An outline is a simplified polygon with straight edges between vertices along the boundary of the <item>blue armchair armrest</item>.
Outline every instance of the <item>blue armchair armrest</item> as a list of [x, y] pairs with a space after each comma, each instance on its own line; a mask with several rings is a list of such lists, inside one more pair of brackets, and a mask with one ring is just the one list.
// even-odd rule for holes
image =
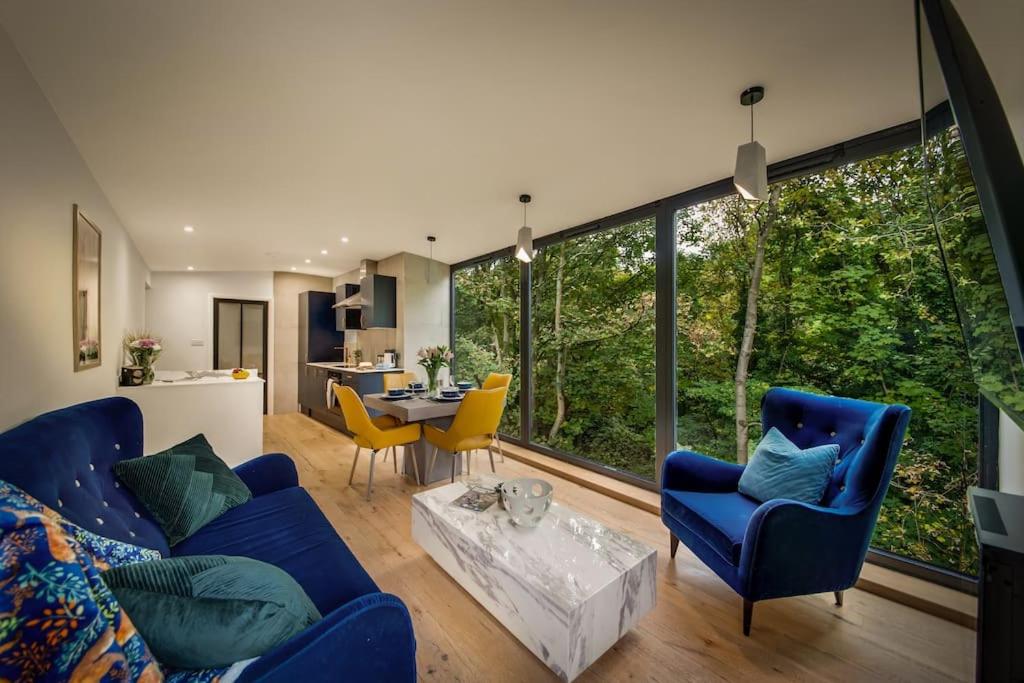
[[283, 453], [273, 453], [260, 456], [246, 462], [234, 468], [234, 472], [240, 477], [255, 497], [286, 488], [298, 486], [298, 477], [296, 468], [291, 458]]
[[360, 597], [335, 610], [301, 633], [258, 659], [242, 671], [238, 682], [257, 681], [290, 681], [305, 683], [345, 680], [350, 681], [411, 682], [416, 680], [415, 641], [411, 619], [405, 605], [395, 596], [382, 593], [372, 593]]
[[740, 592], [749, 600], [755, 600], [845, 590], [856, 583], [868, 547], [873, 526], [869, 509], [830, 508], [784, 499], [775, 499], [762, 504], [751, 517], [743, 542], [739, 571], [745, 588]]
[[726, 462], [684, 449], [670, 453], [663, 464], [662, 489], [723, 493], [736, 491], [740, 476], [744, 470], [744, 466]]

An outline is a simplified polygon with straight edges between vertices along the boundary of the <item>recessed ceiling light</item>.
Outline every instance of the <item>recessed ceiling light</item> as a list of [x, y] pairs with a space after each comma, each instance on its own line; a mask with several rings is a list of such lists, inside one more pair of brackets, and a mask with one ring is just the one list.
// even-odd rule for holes
[[306, 258], [305, 261], [306, 264], [310, 264], [311, 263], [311, 259]]
[[320, 251], [321, 255], [327, 255], [328, 253], [329, 252], [325, 249], [323, 249]]
[[186, 225], [185, 227], [184, 225], [184, 231], [188, 233], [190, 233], [194, 232], [194, 227], [190, 225]]
[[347, 237], [342, 237], [340, 241], [343, 243], [347, 243], [349, 242], [349, 238]]
[[196, 269], [192, 266], [187, 266], [187, 270], [189, 271], [193, 271]]
[[296, 271], [298, 269], [294, 266], [293, 266], [289, 269], [292, 271]]

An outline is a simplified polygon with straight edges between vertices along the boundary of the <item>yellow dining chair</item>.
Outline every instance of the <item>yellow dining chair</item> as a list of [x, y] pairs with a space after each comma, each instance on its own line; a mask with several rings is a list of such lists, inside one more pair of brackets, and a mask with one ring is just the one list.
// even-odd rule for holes
[[383, 387], [385, 392], [391, 389], [406, 388], [412, 382], [416, 381], [417, 377], [416, 373], [412, 372], [403, 372], [399, 373], [387, 373], [383, 374]]
[[[424, 437], [434, 448], [427, 473], [431, 473], [436, 462], [438, 450], [442, 448], [453, 454], [451, 481], [455, 481], [455, 455], [469, 452], [484, 448], [488, 450], [492, 472], [495, 471], [491, 444], [500, 420], [507, 390], [502, 388], [472, 390], [466, 393], [450, 426], [445, 430], [429, 425], [424, 425]], [[467, 459], [467, 473], [469, 468]]]
[[[390, 422], [380, 419], [388, 416], [370, 417], [358, 394], [351, 387], [335, 385], [334, 388], [348, 428], [354, 435], [353, 439], [357, 446], [349, 481], [351, 487], [361, 448], [371, 449], [369, 477], [366, 499], [371, 499], [375, 459], [377, 451], [391, 449], [394, 457], [393, 461], [395, 473], [397, 473], [397, 445], [405, 447], [419, 440], [421, 432], [420, 423], [412, 423], [396, 427], [390, 426]], [[415, 456], [412, 460], [417, 484], [421, 481]]]
[[[497, 373], [493, 372], [488, 374], [483, 383], [481, 389], [506, 388], [506, 395], [512, 379], [512, 374]], [[494, 436], [494, 441], [497, 447], [500, 461], [504, 463], [504, 455], [500, 439], [496, 430]]]

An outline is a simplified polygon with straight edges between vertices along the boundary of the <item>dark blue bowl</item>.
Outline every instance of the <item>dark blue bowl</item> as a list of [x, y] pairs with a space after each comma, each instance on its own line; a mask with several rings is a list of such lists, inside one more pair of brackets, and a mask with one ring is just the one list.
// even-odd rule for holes
[[407, 389], [397, 388], [391, 388], [393, 389], [388, 389], [387, 394], [390, 396], [401, 396], [407, 393]]

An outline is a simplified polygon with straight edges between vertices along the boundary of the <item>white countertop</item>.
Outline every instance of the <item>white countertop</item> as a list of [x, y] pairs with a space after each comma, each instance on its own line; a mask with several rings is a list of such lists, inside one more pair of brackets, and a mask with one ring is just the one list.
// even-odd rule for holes
[[384, 369], [371, 368], [365, 369], [358, 369], [354, 367], [346, 367], [339, 363], [323, 362], [309, 362], [305, 365], [322, 368], [334, 371], [341, 372], [359, 374], [387, 373], [404, 372], [404, 369], [399, 367]]
[[146, 385], [118, 387], [121, 389], [132, 390], [139, 389], [226, 384], [251, 384], [265, 382], [258, 375], [256, 369], [248, 369], [250, 376], [243, 380], [236, 380], [232, 378], [229, 370], [203, 371], [205, 375], [194, 379], [189, 378], [187, 372], [183, 370], [156, 370], [153, 383]]

